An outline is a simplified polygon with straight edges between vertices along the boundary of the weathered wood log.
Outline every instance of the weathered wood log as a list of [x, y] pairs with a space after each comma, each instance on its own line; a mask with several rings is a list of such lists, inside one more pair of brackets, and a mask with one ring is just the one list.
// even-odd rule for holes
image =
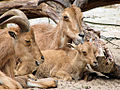
[[79, 2], [78, 3], [79, 7], [83, 10], [81, 11], [86, 11], [94, 8], [103, 6], [115, 4], [119, 4], [120, 2], [120, 0], [78, 0]]
[[[33, 18], [48, 17], [50, 18], [57, 23], [59, 21], [59, 17], [62, 10], [66, 7], [70, 6], [74, 1], [75, 0], [73, 0], [4, 0], [0, 1], [0, 15], [1, 15], [7, 11], [14, 8], [22, 10], [27, 16], [29, 19]], [[81, 11], [84, 11], [100, 6], [108, 5], [113, 4], [120, 3], [120, 1], [118, 0], [79, 0], [76, 2], [78, 6], [83, 10]], [[44, 2], [47, 1], [47, 4], [45, 5], [36, 6], [39, 4], [42, 2]], [[37, 2], [39, 1], [39, 3]], [[57, 2], [59, 1], [59, 3]]]
[[[40, 7], [36, 5], [38, 4], [37, 0], [4, 0], [0, 1], [0, 15], [1, 15], [5, 12], [13, 8], [19, 9], [23, 11], [28, 17], [29, 18], [37, 18], [45, 16], [46, 17], [50, 17], [49, 15], [51, 11], [49, 11], [49, 9], [43, 12], [41, 8], [44, 8], [44, 6]], [[107, 5], [115, 4], [120, 3], [120, 0], [78, 0], [77, 5], [78, 3], [78, 5], [82, 10], [83, 11], [89, 10], [93, 8], [102, 6]], [[55, 8], [53, 9], [57, 10], [57, 12], [61, 12], [63, 9], [64, 8], [70, 6], [73, 2], [75, 0], [38, 0], [43, 2], [46, 1], [47, 1], [48, 4], [54, 8], [51, 9]], [[63, 3], [65, 7], [60, 7], [59, 3], [55, 1], [61, 1], [61, 3]], [[54, 20], [57, 18], [53, 18], [54, 17], [54, 15], [52, 16], [53, 20], [56, 21]], [[55, 2], [57, 3], [53, 3], [53, 1]], [[55, 16], [56, 17], [56, 14]]]
[[120, 79], [120, 65], [118, 65], [114, 62], [116, 61], [111, 51], [106, 47], [105, 43], [100, 40], [100, 32], [98, 32], [91, 28], [87, 25], [84, 23], [85, 32], [86, 34], [85, 39], [88, 40], [92, 39], [92, 41], [98, 48], [99, 52], [96, 59], [98, 60], [98, 65], [99, 63], [98, 67], [93, 67], [92, 65], [92, 69], [94, 69], [96, 71], [103, 73], [105, 75], [109, 76], [111, 78], [116, 78]]
[[[86, 11], [94, 8], [103, 6], [115, 4], [119, 4], [120, 2], [120, 0], [77, 0], [76, 2], [78, 7], [80, 7], [82, 11]], [[71, 5], [75, 0], [39, 0], [38, 6], [41, 2], [46, 2], [50, 5], [54, 4], [53, 3], [49, 1], [53, 1], [62, 5], [64, 6], [62, 7], [67, 7]]]
[[36, 0], [12, 0], [8, 1], [0, 1], [0, 15], [1, 15], [7, 11], [14, 8], [17, 9], [19, 9], [25, 13], [29, 19], [34, 18], [46, 17], [50, 17], [52, 19], [56, 22], [57, 21], [59, 17], [57, 15], [55, 10], [46, 4], [47, 5], [43, 5], [43, 4], [39, 6], [37, 6], [37, 2], [34, 1]]

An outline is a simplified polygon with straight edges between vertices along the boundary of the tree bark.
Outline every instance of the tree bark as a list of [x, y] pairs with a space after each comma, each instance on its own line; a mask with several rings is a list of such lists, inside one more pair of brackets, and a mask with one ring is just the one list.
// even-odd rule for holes
[[83, 5], [81, 5], [80, 9], [81, 7], [82, 11], [86, 11], [94, 8], [108, 5], [116, 4], [120, 4], [120, 0], [81, 0], [83, 1]]
[[[75, 1], [73, 0], [62, 0], [62, 3], [66, 3], [64, 5], [65, 7], [64, 7], [59, 3], [54, 1], [58, 1], [56, 0], [7, 0], [9, 1], [5, 0], [1, 0], [3, 1], [0, 1], [0, 15], [1, 15], [7, 11], [14, 8], [22, 10], [27, 16], [29, 19], [34, 18], [46, 17], [50, 17], [54, 21], [57, 23], [59, 20], [60, 14], [61, 12], [64, 8], [69, 6]], [[78, 0], [77, 4], [82, 10], [83, 11], [84, 11], [100, 6], [108, 5], [113, 4], [120, 3], [120, 0]], [[45, 1], [48, 3], [45, 5], [39, 5], [38, 7], [37, 3], [38, 5], [38, 1]]]
[[[41, 8], [45, 8], [43, 7], [41, 7], [37, 6], [37, 0], [36, 1], [34, 0], [11, 0], [5, 1], [7, 0], [3, 0], [1, 1], [0, 2], [0, 15], [1, 15], [5, 12], [13, 8], [19, 9], [23, 11], [28, 17], [29, 18], [37, 18], [45, 16], [45, 17], [49, 17], [46, 12], [43, 12]], [[102, 6], [120, 3], [120, 0], [79, 0], [78, 5], [82, 10], [83, 11], [89, 10], [93, 8]], [[56, 1], [56, 4], [52, 2], [55, 0], [48, 0], [48, 1], [46, 0], [50, 6], [54, 7], [57, 11], [57, 12], [61, 12], [62, 11], [64, 7], [63, 8], [59, 7], [58, 3]], [[62, 2], [66, 4], [63, 5], [66, 5], [67, 8], [70, 4], [72, 4], [74, 0], [69, 0], [65, 1], [67, 0], [62, 0]]]
[[14, 0], [16, 1], [1, 1], [0, 4], [0, 15], [1, 15], [5, 12], [11, 9], [13, 9], [13, 8], [22, 10], [28, 17], [29, 18], [33, 18], [40, 17], [43, 15], [38, 13], [42, 13], [40, 11], [40, 8], [35, 5], [36, 3], [26, 0], [22, 1], [24, 0], [21, 1], [22, 0], [17, 1], [19, 0]]
[[9, 1], [0, 1], [0, 15], [4, 14], [5, 12], [9, 10], [14, 8], [15, 9], [19, 9], [25, 13], [29, 19], [33, 18], [48, 17], [52, 18], [55, 22], [59, 19], [59, 17], [56, 13], [56, 11], [51, 8], [51, 7], [46, 4], [47, 5], [43, 4], [39, 6], [37, 6], [37, 2], [34, 1], [36, 0], [11, 0]]
[[[103, 6], [115, 4], [119, 4], [120, 2], [120, 0], [77, 0], [76, 5], [77, 3], [77, 6], [81, 8], [82, 11], [86, 11], [94, 8]], [[52, 3], [50, 2], [53, 1], [57, 3], [61, 4], [65, 7], [64, 8], [69, 6], [76, 0], [39, 0], [39, 3], [44, 2], [46, 2], [50, 5], [54, 4]]]

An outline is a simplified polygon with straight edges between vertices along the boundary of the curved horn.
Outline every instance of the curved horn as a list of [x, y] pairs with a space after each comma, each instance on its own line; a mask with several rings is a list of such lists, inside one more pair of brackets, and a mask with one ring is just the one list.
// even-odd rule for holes
[[29, 23], [29, 22], [25, 14], [21, 11], [16, 9], [11, 9], [13, 10], [10, 10], [2, 15], [0, 18], [0, 22], [1, 24], [0, 25], [4, 25], [8, 23], [13, 23], [17, 24], [20, 28], [20, 32], [28, 32], [30, 30]]
[[60, 4], [64, 7], [66, 8], [70, 6], [71, 5], [70, 0], [39, 0], [38, 2], [38, 6], [39, 5], [44, 2], [51, 1], [52, 1], [56, 2]]
[[29, 24], [28, 20], [27, 20], [22, 17], [18, 16], [14, 16], [10, 18], [1, 23], [0, 25], [3, 25], [9, 23], [13, 23], [17, 24], [20, 28], [20, 32], [28, 32], [30, 30], [29, 25]]
[[26, 19], [27, 19], [26, 15], [21, 11], [18, 9], [12, 9], [6, 12], [2, 15], [1, 14], [0, 19], [3, 18], [1, 19], [6, 18], [8, 17], [9, 18], [13, 16], [21, 16]]

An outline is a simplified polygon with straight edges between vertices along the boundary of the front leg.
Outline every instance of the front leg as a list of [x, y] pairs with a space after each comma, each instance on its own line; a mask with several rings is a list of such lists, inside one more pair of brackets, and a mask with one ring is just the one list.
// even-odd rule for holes
[[50, 72], [50, 76], [53, 77], [55, 77], [56, 74], [59, 69], [57, 64], [56, 66], [54, 66]]
[[57, 72], [55, 76], [56, 77], [59, 79], [61, 79], [67, 81], [71, 81], [72, 79], [71, 75], [68, 73], [62, 70], [61, 70]]
[[12, 78], [14, 78], [15, 77], [14, 72], [14, 70], [16, 62], [14, 56], [10, 56], [12, 57], [10, 58], [9, 59], [4, 66], [4, 67], [1, 71], [3, 72], [8, 76]]
[[73, 74], [71, 75], [75, 81], [77, 81], [81, 79], [83, 75], [83, 70], [79, 70], [79, 72], [78, 70], [76, 74]]

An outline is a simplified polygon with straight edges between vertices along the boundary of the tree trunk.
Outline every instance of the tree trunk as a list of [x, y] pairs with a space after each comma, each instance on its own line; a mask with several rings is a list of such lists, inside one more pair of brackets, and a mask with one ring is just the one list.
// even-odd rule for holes
[[[1, 1], [0, 2], [0, 15], [1, 15], [7, 11], [14, 8], [22, 10], [27, 16], [29, 19], [34, 18], [46, 17], [50, 17], [50, 18], [57, 23], [59, 20], [60, 14], [62, 10], [66, 7], [70, 6], [74, 1], [75, 0], [64, 0], [60, 1], [65, 4], [63, 6], [59, 3], [54, 1], [58, 1], [56, 0], [3, 0]], [[120, 0], [78, 0], [77, 5], [78, 3], [78, 5], [82, 10], [83, 11], [84, 11], [100, 6], [108, 5], [113, 4], [120, 3]], [[41, 5], [37, 6], [38, 2], [38, 1], [42, 1], [42, 2], [46, 1], [48, 3], [45, 5]]]
[[[119, 4], [120, 2], [120, 0], [77, 0], [76, 2], [77, 6], [81, 8], [82, 11], [86, 11], [94, 8], [103, 6], [115, 4]], [[65, 7], [67, 7], [71, 5], [75, 0], [39, 0], [39, 3], [44, 2], [50, 3], [48, 4], [52, 6], [53, 3], [50, 1], [53, 1], [62, 5]]]
[[11, 0], [9, 1], [1, 1], [0, 4], [0, 15], [1, 15], [5, 12], [9, 10], [14, 8], [22, 10], [28, 17], [29, 18], [35, 18], [43, 16], [42, 15], [38, 13], [42, 13], [40, 11], [40, 8], [36, 6], [36, 3], [34, 2], [29, 1], [31, 0], [23, 0], [25, 1], [21, 0], [23, 1], [19, 0], [14, 0], [16, 1]]
[[[23, 11], [28, 17], [29, 18], [37, 18], [45, 16], [45, 17], [49, 17], [46, 12], [42, 12], [41, 9], [41, 7], [37, 6], [37, 2], [38, 4], [37, 0], [4, 0], [0, 1], [0, 15], [1, 15], [5, 12], [13, 8], [19, 9]], [[108, 5], [119, 3], [120, 3], [120, 0], [80, 0], [78, 3], [78, 5], [82, 10], [83, 11], [89, 10], [96, 7]], [[55, 0], [48, 0], [49, 5], [54, 7], [55, 9], [56, 7], [57, 12], [60, 12], [64, 9], [60, 7], [56, 1], [56, 4], [52, 2]], [[63, 5], [67, 5], [64, 7], [68, 7], [71, 3], [72, 4], [74, 0], [69, 0], [65, 1], [67, 0], [62, 0], [62, 2], [66, 4]], [[42, 8], [44, 8], [43, 6]]]

